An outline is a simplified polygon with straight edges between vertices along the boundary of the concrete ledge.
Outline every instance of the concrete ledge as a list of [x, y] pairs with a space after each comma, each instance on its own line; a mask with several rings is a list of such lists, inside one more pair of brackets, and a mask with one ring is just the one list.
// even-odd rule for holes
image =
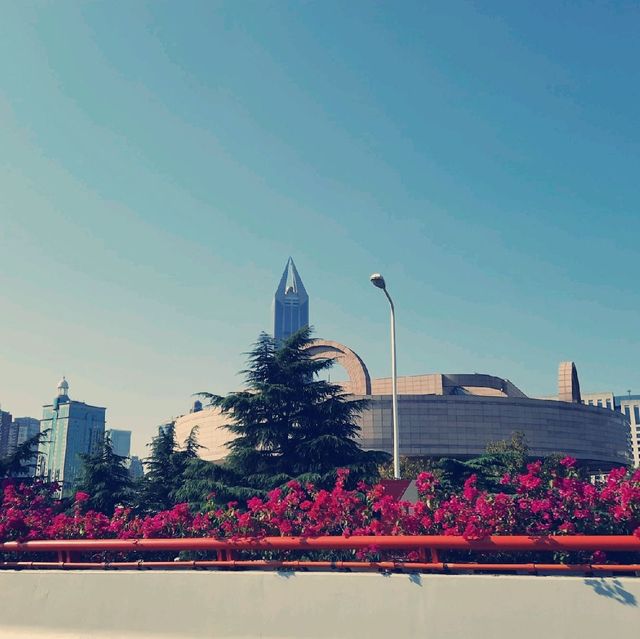
[[396, 639], [400, 637], [448, 638], [527, 639], [595, 638], [632, 636], [640, 624], [640, 578], [533, 577], [519, 576], [365, 574], [160, 571], [139, 572], [61, 571], [0, 572], [0, 638], [143, 638], [259, 637], [322, 638], [352, 637]]

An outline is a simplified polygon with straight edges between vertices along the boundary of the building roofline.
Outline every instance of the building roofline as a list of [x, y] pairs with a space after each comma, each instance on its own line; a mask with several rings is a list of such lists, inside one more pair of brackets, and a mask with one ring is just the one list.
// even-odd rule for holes
[[[87, 404], [86, 402], [82, 402], [77, 400], [71, 400], [71, 399], [67, 402], [63, 402], [65, 403], [61, 405], [69, 405], [73, 404], [86, 406], [87, 407], [100, 409], [106, 411], [106, 409], [108, 408], [99, 406]], [[50, 404], [42, 405], [42, 408], [46, 408], [54, 406], [51, 402]]]

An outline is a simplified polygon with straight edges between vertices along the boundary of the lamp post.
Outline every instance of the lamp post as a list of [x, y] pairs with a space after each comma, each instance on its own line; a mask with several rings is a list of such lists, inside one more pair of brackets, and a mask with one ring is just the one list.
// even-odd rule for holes
[[387, 290], [385, 281], [382, 275], [378, 273], [375, 273], [370, 276], [370, 280], [374, 286], [383, 290], [390, 304], [391, 318], [391, 348], [392, 370], [392, 401], [393, 433], [393, 453], [394, 479], [400, 479], [399, 444], [398, 417], [397, 386], [396, 352], [395, 329], [395, 310], [393, 302]]

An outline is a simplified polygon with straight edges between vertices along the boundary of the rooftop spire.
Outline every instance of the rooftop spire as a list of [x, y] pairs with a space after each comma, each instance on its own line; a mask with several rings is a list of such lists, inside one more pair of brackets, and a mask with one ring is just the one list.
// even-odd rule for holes
[[309, 300], [308, 295], [292, 258], [289, 257], [274, 297], [274, 336], [277, 341], [282, 341], [303, 327], [309, 325]]
[[300, 277], [292, 257], [289, 257], [285, 266], [285, 268], [275, 295], [277, 299], [286, 295], [296, 294], [297, 296], [308, 298], [306, 290]]
[[60, 397], [67, 396], [68, 394], [69, 385], [65, 377], [63, 375], [63, 377], [58, 384], [57, 389], [59, 398]]

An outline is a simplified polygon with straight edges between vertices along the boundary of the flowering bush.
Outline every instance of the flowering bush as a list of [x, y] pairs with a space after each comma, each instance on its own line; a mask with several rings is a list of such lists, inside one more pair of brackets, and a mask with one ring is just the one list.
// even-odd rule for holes
[[491, 535], [608, 534], [640, 534], [640, 470], [632, 471], [622, 468], [611, 471], [606, 482], [597, 485], [580, 478], [573, 459], [565, 458], [555, 468], [544, 470], [541, 462], [529, 463], [526, 473], [504, 476], [501, 483], [504, 491], [492, 493], [478, 488], [476, 475], [469, 477], [460, 493], [448, 493], [442, 489], [435, 474], [422, 473], [416, 478], [419, 500], [414, 504], [396, 499], [386, 493], [382, 485], [368, 486], [361, 483], [354, 491], [345, 488], [348, 471], [340, 471], [332, 491], [294, 481], [271, 491], [266, 498], [252, 497], [243, 508], [236, 502], [216, 505], [214, 494], [201, 512], [192, 512], [186, 504], [177, 504], [172, 509], [145, 516], [136, 515], [130, 508], [117, 507], [111, 517], [87, 509], [89, 494], [77, 492], [72, 508], [65, 511], [63, 503], [54, 498], [58, 486], [47, 484], [26, 485], [4, 482], [0, 511], [0, 541], [15, 540], [93, 538], [148, 538], [205, 536], [223, 538], [276, 536], [363, 535], [370, 536], [432, 534], [459, 535], [469, 539], [479, 539]]

